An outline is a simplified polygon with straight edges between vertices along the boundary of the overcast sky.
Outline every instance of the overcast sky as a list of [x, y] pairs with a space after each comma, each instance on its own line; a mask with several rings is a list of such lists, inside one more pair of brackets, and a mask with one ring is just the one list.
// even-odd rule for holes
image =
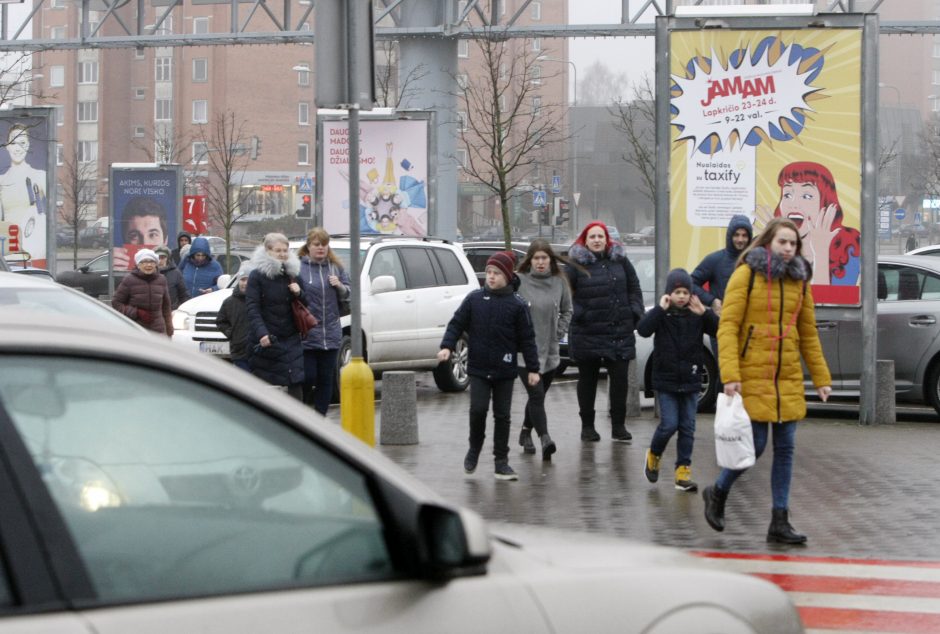
[[[652, 73], [654, 66], [654, 55], [655, 37], [630, 37], [622, 38], [571, 39], [569, 45], [569, 55], [572, 62], [576, 65], [580, 80], [584, 71], [597, 60], [617, 72], [626, 72], [631, 83], [640, 80], [643, 73]], [[569, 0], [569, 22], [573, 24], [615, 24], [620, 22], [621, 1], [617, 0]], [[656, 11], [650, 8], [643, 17], [651, 24]], [[642, 3], [632, 2], [631, 9], [636, 10]]]

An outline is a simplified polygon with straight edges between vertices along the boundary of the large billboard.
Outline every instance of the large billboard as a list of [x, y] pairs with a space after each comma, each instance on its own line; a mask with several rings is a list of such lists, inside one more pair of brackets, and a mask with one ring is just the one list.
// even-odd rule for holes
[[724, 247], [727, 223], [735, 213], [750, 217], [758, 231], [771, 217], [786, 216], [797, 224], [804, 246], [803, 254], [813, 265], [812, 289], [816, 303], [854, 305], [860, 304], [862, 160], [861, 91], [862, 29], [838, 28], [792, 30], [677, 30], [670, 33], [671, 87], [670, 223], [671, 265], [691, 270], [710, 252]]
[[54, 191], [54, 167], [50, 164], [54, 151], [54, 139], [51, 133], [52, 117], [50, 108], [23, 108], [6, 111], [0, 114], [0, 211], [0, 255], [4, 256], [18, 252], [28, 253], [34, 266], [47, 267], [47, 255], [49, 251], [49, 236], [53, 235], [55, 202]]
[[112, 247], [112, 269], [117, 270], [132, 270], [136, 267], [134, 257], [139, 249], [160, 246], [175, 246], [180, 225], [181, 205], [181, 182], [179, 166], [169, 166], [122, 164], [115, 164], [111, 166], [110, 183]]
[[[429, 223], [428, 177], [429, 173], [429, 120], [425, 118], [403, 119], [361, 120], [360, 125], [360, 157], [358, 214], [361, 234], [381, 233], [419, 236], [427, 236]], [[322, 226], [330, 233], [349, 233], [349, 180], [348, 123], [342, 120], [321, 119], [319, 129], [319, 209]]]

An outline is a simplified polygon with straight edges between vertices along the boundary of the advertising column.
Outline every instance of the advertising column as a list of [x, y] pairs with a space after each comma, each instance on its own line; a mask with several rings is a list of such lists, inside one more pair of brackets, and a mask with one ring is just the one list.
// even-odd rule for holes
[[671, 266], [693, 269], [707, 253], [725, 247], [726, 226], [734, 214], [748, 215], [758, 232], [769, 219], [781, 215], [796, 223], [803, 243], [803, 255], [813, 263], [812, 291], [817, 304], [859, 305], [860, 301], [861, 227], [861, 29], [842, 28], [789, 30], [757, 30], [673, 31], [670, 36], [671, 113], [670, 200]]
[[134, 257], [139, 249], [174, 245], [180, 224], [182, 198], [180, 184], [180, 166], [114, 164], [111, 168], [110, 182], [111, 186], [110, 199], [112, 204], [110, 226], [112, 234], [112, 270], [119, 271], [135, 269]]

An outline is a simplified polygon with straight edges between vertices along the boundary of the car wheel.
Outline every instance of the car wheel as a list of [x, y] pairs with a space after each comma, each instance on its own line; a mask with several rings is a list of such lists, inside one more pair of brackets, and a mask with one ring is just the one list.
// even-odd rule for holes
[[935, 409], [940, 415], [940, 361], [935, 361], [928, 373], [925, 385], [925, 395], [927, 403]]
[[331, 402], [335, 404], [340, 402], [340, 392], [341, 388], [340, 381], [342, 369], [351, 361], [351, 339], [349, 334], [344, 334], [341, 341], [337, 358], [336, 372]]
[[719, 381], [719, 372], [717, 364], [710, 351], [706, 348], [704, 352], [705, 362], [701, 371], [702, 383], [702, 390], [699, 396], [698, 407], [698, 412], [713, 412], [716, 404]]
[[456, 347], [448, 361], [440, 364], [432, 371], [436, 385], [442, 392], [457, 392], [465, 390], [469, 384], [469, 376], [467, 371], [468, 363], [468, 346], [466, 337], [461, 337], [458, 341]]

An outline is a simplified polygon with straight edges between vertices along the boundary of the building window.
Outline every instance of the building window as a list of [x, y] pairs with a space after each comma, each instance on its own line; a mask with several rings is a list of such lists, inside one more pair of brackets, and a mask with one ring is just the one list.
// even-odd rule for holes
[[457, 126], [458, 131], [462, 132], [467, 130], [467, 113], [464, 111], [458, 111], [456, 120]]
[[309, 103], [305, 102], [298, 102], [298, 125], [309, 125]]
[[207, 100], [193, 100], [192, 105], [192, 118], [193, 123], [207, 123], [208, 119], [207, 110], [208, 112], [208, 105]]
[[56, 125], [59, 126], [63, 126], [65, 121], [64, 116], [64, 106], [60, 105], [53, 106], [54, 109]]
[[50, 35], [51, 39], [65, 39], [67, 36], [67, 26], [53, 26], [50, 30]]
[[84, 30], [83, 35], [86, 37], [90, 37], [95, 34], [101, 21], [88, 19], [89, 21]]
[[78, 161], [84, 163], [93, 162], [97, 160], [98, 152], [98, 145], [97, 141], [78, 141]]
[[505, 94], [501, 94], [499, 98], [499, 104], [500, 112], [505, 112], [507, 109], [507, 98]]
[[139, 47], [141, 48], [135, 48], [135, 51], [134, 58], [138, 60], [141, 60], [145, 58], [145, 51], [143, 47]]
[[194, 82], [206, 82], [208, 79], [208, 58], [194, 58], [192, 61], [193, 64], [192, 69], [192, 78]]
[[51, 8], [56, 9], [62, 9], [66, 8], [66, 0], [52, 0], [51, 4]]
[[305, 63], [297, 64], [298, 71], [297, 82], [298, 86], [303, 86], [305, 87], [310, 85], [310, 74], [309, 65]]
[[193, 142], [192, 147], [192, 163], [203, 164], [207, 162], [208, 147], [205, 142]]
[[64, 148], [63, 144], [57, 143], [56, 146], [56, 165], [61, 167], [64, 163]]
[[465, 73], [461, 73], [456, 76], [456, 82], [458, 86], [461, 90], [466, 90], [468, 83], [468, 75]]
[[532, 96], [532, 116], [539, 116], [541, 111], [542, 103], [542, 98], [539, 96]]
[[305, 165], [309, 165], [309, 145], [306, 143], [298, 143], [298, 164]]
[[533, 1], [530, 5], [530, 16], [533, 21], [541, 21], [541, 2], [537, 1]]
[[193, 34], [205, 34], [209, 33], [209, 17], [195, 17], [193, 20]]
[[134, 136], [139, 138], [144, 137], [146, 133], [145, 128], [144, 126], [135, 126], [134, 131]]
[[98, 119], [98, 105], [97, 101], [85, 101], [83, 102], [78, 102], [78, 122], [96, 122]]
[[469, 58], [469, 40], [458, 40], [458, 58]]
[[144, 99], [146, 96], [146, 89], [144, 88], [135, 88], [134, 98], [138, 100]]
[[932, 56], [935, 58], [940, 58], [940, 42], [935, 41], [933, 44], [933, 51]]
[[98, 84], [98, 62], [94, 61], [85, 61], [78, 64], [78, 84]]
[[465, 168], [467, 160], [467, 154], [466, 150], [461, 148], [462, 149], [456, 149], [455, 154], [455, 159], [458, 164], [461, 168]]
[[63, 87], [65, 83], [65, 69], [63, 65], [50, 66], [50, 87]]
[[501, 16], [505, 15], [506, 11], [506, 4], [505, 0], [496, 0], [497, 4], [498, 14]]
[[172, 100], [168, 99], [157, 99], [155, 102], [155, 120], [172, 120]]
[[173, 34], [173, 16], [169, 14], [155, 31], [155, 35], [168, 35]]
[[542, 49], [541, 42], [541, 38], [534, 38], [533, 37], [532, 42], [531, 50], [535, 52], [540, 52]]
[[155, 60], [155, 81], [171, 81], [171, 68], [172, 58], [168, 57], [157, 57]]
[[541, 68], [538, 64], [531, 67], [530, 72], [531, 82], [534, 84], [541, 84], [542, 73], [541, 72]]

